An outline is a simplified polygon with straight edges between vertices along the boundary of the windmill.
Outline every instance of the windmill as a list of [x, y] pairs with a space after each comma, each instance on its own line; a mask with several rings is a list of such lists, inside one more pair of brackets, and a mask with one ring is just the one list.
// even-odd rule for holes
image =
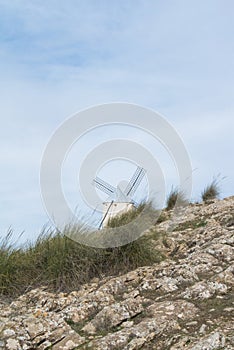
[[138, 166], [131, 179], [128, 183], [125, 189], [123, 190], [118, 186], [114, 187], [108, 183], [98, 177], [96, 177], [93, 181], [94, 186], [108, 195], [108, 199], [103, 203], [103, 217], [99, 226], [99, 230], [100, 229], [107, 226], [109, 219], [113, 217], [124, 213], [136, 207], [136, 203], [133, 201], [133, 197], [143, 178], [146, 172], [144, 168]]

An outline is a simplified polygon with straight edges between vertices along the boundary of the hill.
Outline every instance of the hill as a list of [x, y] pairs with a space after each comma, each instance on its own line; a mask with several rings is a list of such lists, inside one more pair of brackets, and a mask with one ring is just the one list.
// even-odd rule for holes
[[34, 289], [10, 301], [2, 299], [0, 319], [0, 349], [16, 350], [20, 349], [59, 350], [85, 349], [106, 350], [133, 350], [138, 349], [177, 350], [181, 349], [192, 350], [234, 349], [234, 196], [221, 200], [212, 200], [205, 204], [197, 204], [189, 205], [173, 231], [167, 233], [168, 221], [164, 221], [152, 228], [147, 234], [152, 242], [165, 258], [160, 262], [138, 268], [117, 276], [94, 277], [90, 283], [84, 284], [78, 289], [71, 292], [52, 292], [45, 286]]

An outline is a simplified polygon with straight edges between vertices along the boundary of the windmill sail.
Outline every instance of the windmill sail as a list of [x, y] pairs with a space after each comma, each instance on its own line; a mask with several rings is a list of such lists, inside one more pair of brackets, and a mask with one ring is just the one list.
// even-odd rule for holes
[[136, 191], [146, 172], [144, 168], [138, 167], [135, 172], [132, 178], [128, 184], [124, 192], [126, 196], [131, 197]]
[[104, 192], [110, 196], [110, 195], [114, 195], [116, 191], [115, 188], [103, 180], [97, 177], [93, 180], [93, 181], [96, 187]]

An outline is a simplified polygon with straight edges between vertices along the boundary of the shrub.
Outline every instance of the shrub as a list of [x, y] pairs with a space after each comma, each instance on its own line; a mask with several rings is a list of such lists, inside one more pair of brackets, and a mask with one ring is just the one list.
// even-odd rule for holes
[[108, 220], [108, 227], [111, 228], [119, 227], [125, 225], [129, 223], [137, 217], [146, 207], [146, 203], [142, 203], [136, 208], [134, 208], [126, 212], [121, 214], [122, 215], [117, 215]]
[[79, 289], [81, 285], [88, 282], [95, 277], [101, 277], [104, 275], [114, 275], [127, 272], [138, 267], [157, 262], [163, 258], [152, 246], [150, 239], [147, 237], [142, 237], [137, 240], [123, 246], [112, 248], [101, 249], [80, 244], [71, 239], [66, 235], [70, 233], [65, 230], [62, 234], [50, 229], [43, 231], [35, 243], [31, 243], [24, 246], [16, 248], [11, 244], [12, 232], [9, 233], [6, 238], [0, 242], [0, 294], [3, 295], [13, 297], [23, 293], [31, 289], [45, 285], [52, 291], [63, 291], [67, 292]]
[[218, 197], [220, 193], [220, 191], [219, 182], [217, 178], [210, 183], [212, 184], [207, 185], [203, 191], [202, 192], [201, 196], [203, 201], [206, 202], [206, 201], [214, 199]]
[[172, 187], [171, 191], [168, 196], [167, 198], [166, 205], [166, 210], [170, 210], [174, 208], [176, 204], [179, 206], [183, 206], [187, 204], [188, 202], [188, 201], [185, 196], [183, 192], [179, 191], [176, 187], [175, 189]]

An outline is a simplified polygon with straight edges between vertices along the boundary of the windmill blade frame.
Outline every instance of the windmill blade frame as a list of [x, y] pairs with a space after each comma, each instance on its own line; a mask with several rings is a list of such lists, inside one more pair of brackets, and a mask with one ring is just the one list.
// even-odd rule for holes
[[144, 168], [138, 167], [137, 168], [131, 179], [128, 184], [124, 192], [127, 197], [129, 197], [133, 195], [136, 191], [142, 180], [145, 175], [146, 172]]
[[132, 177], [128, 183], [128, 184], [124, 192], [127, 196], [129, 194], [132, 186], [134, 182], [138, 176], [141, 170], [140, 166], [139, 168], [138, 166], [134, 173]]
[[93, 180], [93, 184], [99, 189], [109, 195], [111, 195], [115, 194], [116, 190], [114, 187], [98, 177], [97, 177]]

